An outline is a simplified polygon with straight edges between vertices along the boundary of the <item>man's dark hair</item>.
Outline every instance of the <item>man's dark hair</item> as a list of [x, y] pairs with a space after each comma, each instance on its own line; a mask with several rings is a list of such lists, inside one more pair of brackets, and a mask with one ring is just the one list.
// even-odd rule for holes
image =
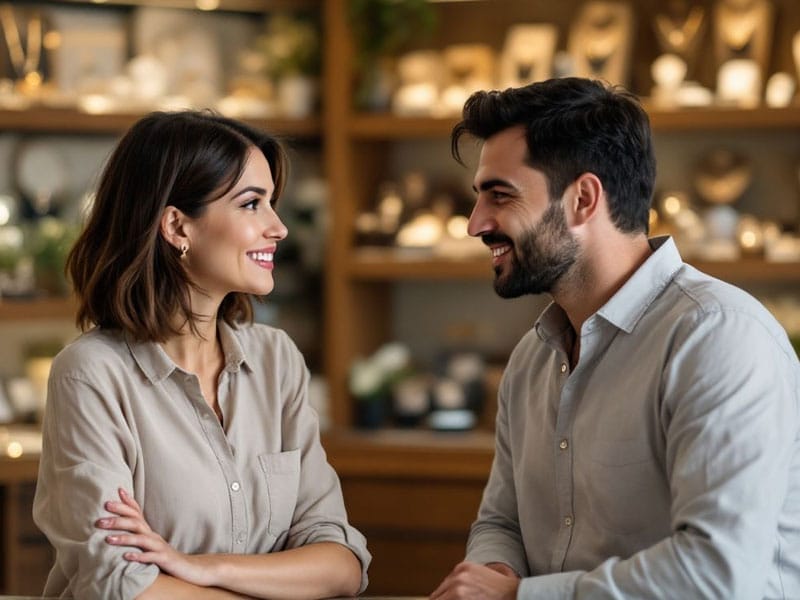
[[581, 78], [559, 78], [501, 91], [480, 91], [472, 94], [465, 104], [461, 121], [454, 127], [451, 137], [451, 151], [454, 158], [463, 165], [459, 144], [462, 135], [467, 134], [485, 140], [506, 129], [520, 125], [525, 127], [529, 165], [545, 173], [551, 198], [560, 198], [567, 186], [583, 173], [590, 172], [599, 177], [606, 191], [611, 219], [617, 228], [624, 232], [648, 231], [648, 211], [651, 204], [655, 175], [655, 163], [648, 117], [635, 96], [619, 86], [609, 86], [599, 81]]

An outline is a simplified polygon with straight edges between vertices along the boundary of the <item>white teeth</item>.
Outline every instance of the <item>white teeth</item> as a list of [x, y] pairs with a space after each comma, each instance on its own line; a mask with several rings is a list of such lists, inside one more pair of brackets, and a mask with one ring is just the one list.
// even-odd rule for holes
[[249, 252], [248, 255], [255, 260], [261, 262], [269, 262], [273, 261], [274, 254], [265, 252]]
[[500, 246], [502, 247], [493, 248], [491, 251], [492, 256], [494, 257], [498, 257], [506, 253], [510, 250], [510, 246]]

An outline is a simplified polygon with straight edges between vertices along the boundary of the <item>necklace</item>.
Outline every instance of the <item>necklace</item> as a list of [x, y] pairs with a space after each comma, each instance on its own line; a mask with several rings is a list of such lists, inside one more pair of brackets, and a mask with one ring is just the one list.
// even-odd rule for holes
[[729, 0], [719, 5], [720, 15], [720, 34], [727, 47], [735, 53], [746, 53], [757, 33], [759, 26], [767, 22], [767, 8], [764, 2], [760, 0], [737, 5]]
[[27, 31], [25, 49], [23, 47], [13, 8], [10, 4], [2, 4], [0, 8], [0, 23], [2, 23], [3, 34], [9, 50], [9, 55], [17, 77], [21, 79], [37, 71], [41, 57], [42, 41], [42, 21], [38, 13], [27, 20]]
[[618, 48], [621, 41], [620, 25], [611, 12], [594, 14], [593, 19], [587, 21], [584, 34], [584, 53], [593, 74], [598, 75], [602, 73], [607, 62]]
[[699, 32], [704, 20], [704, 9], [700, 6], [694, 6], [682, 21], [678, 18], [663, 14], [656, 15], [655, 20], [656, 31], [666, 51], [671, 51], [684, 57], [697, 40]]

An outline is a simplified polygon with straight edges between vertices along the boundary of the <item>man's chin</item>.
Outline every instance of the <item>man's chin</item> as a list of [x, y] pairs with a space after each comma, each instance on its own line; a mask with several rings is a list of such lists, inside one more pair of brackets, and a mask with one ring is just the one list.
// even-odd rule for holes
[[495, 270], [494, 289], [496, 294], [502, 298], [507, 299], [516, 298], [526, 293], [526, 292], [517, 285], [515, 285], [513, 279], [507, 274], [503, 274], [497, 269]]

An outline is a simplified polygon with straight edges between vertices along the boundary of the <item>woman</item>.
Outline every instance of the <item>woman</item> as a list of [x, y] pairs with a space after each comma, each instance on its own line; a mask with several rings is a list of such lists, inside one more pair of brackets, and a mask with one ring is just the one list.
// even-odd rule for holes
[[278, 141], [235, 121], [202, 112], [154, 113], [136, 123], [120, 142], [104, 170], [89, 220], [67, 259], [67, 269], [79, 302], [77, 322], [85, 332], [55, 358], [50, 375], [42, 456], [33, 517], [57, 551], [44, 595], [86, 598], [316, 598], [355, 594], [365, 588], [369, 557], [363, 536], [348, 524], [338, 481], [320, 445], [316, 415], [307, 402], [308, 371], [299, 352], [283, 331], [252, 323], [250, 297], [269, 294], [273, 287], [273, 256], [288, 231], [273, 210], [286, 180], [287, 159]]

